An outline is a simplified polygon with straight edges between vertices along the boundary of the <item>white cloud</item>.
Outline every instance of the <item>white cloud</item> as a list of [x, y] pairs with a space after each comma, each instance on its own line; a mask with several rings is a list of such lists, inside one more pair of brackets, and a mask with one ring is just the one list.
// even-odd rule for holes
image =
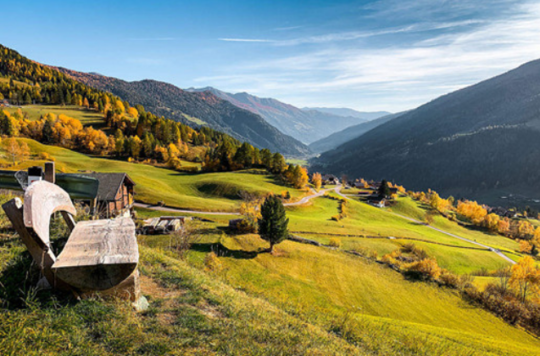
[[[399, 110], [414, 107], [445, 93], [504, 72], [523, 63], [540, 57], [540, 4], [534, 3], [517, 4], [509, 17], [489, 21], [471, 20], [418, 24], [398, 29], [391, 29], [389, 33], [447, 27], [472, 25], [463, 31], [442, 34], [411, 43], [395, 44], [380, 48], [359, 48], [352, 46], [335, 46], [268, 61], [242, 63], [226, 70], [236, 75], [223, 75], [201, 78], [197, 80], [231, 91], [249, 91], [259, 95], [275, 96], [285, 101], [293, 97], [297, 106], [324, 105], [354, 106], [359, 109], [376, 109]], [[351, 40], [363, 33], [352, 33], [311, 37], [291, 41], [309, 43]], [[351, 97], [356, 97], [355, 105], [350, 104]]]
[[268, 42], [275, 42], [274, 40], [264, 39], [254, 39], [236, 38], [219, 38], [218, 40], [222, 41], [231, 42], [263, 42], [261, 43]]

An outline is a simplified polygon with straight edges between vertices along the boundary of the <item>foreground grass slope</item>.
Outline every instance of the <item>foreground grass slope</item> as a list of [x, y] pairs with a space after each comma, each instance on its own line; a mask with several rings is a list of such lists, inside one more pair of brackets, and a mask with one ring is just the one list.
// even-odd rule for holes
[[[206, 271], [197, 262], [204, 254], [200, 246], [192, 251], [187, 261], [180, 260], [174, 252], [147, 243], [144, 239], [140, 241], [142, 285], [143, 294], [149, 299], [151, 308], [143, 313], [135, 313], [127, 303], [97, 299], [78, 302], [68, 296], [34, 291], [37, 275], [31, 273], [31, 260], [17, 237], [2, 235], [0, 248], [0, 354], [5, 355], [224, 355], [302, 355], [434, 355], [508, 355], [537, 354], [540, 350], [538, 341], [524, 332], [505, 324], [482, 310], [466, 304], [454, 294], [429, 285], [405, 281], [399, 274], [376, 264], [335, 251], [288, 242], [280, 246], [278, 256], [263, 254], [250, 259], [229, 256], [219, 258], [228, 269], [221, 273]], [[262, 243], [254, 235], [227, 239], [224, 245], [244, 253]]]

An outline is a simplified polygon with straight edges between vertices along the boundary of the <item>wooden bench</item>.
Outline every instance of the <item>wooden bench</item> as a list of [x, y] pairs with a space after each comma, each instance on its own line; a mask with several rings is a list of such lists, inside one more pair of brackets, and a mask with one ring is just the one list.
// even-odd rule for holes
[[[134, 223], [131, 218], [126, 217], [109, 220], [93, 220], [76, 223], [73, 218], [76, 214], [76, 210], [67, 192], [55, 184], [45, 181], [38, 181], [33, 183], [26, 189], [24, 197], [24, 206], [19, 198], [12, 199], [2, 206], [8, 217], [51, 287], [72, 291], [82, 297], [92, 295], [97, 292], [104, 295], [115, 294], [134, 301], [139, 298], [138, 276], [137, 267], [139, 256]], [[49, 234], [51, 215], [60, 211], [71, 232], [65, 247], [58, 257], [52, 252]]]

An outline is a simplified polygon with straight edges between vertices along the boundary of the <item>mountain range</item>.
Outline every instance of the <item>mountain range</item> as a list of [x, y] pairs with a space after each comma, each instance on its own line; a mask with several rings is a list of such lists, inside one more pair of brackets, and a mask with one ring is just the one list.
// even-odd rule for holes
[[347, 117], [352, 117], [368, 121], [372, 120], [391, 114], [391, 113], [386, 111], [368, 112], [363, 112], [348, 108], [340, 108], [318, 107], [305, 107], [301, 109], [308, 112], [313, 110], [334, 115], [338, 116]]
[[189, 91], [199, 93], [211, 93], [222, 99], [227, 101], [240, 108], [248, 110], [263, 117], [266, 121], [284, 133], [293, 137], [304, 143], [309, 144], [317, 140], [324, 138], [333, 133], [354, 125], [383, 116], [389, 113], [385, 112], [368, 113], [370, 112], [360, 112], [350, 109], [337, 109], [336, 113], [332, 113], [330, 109], [324, 108], [320, 110], [306, 108], [301, 109], [272, 98], [262, 98], [243, 92], [234, 94], [225, 92], [212, 87], [206, 87], [197, 89], [193, 88], [186, 89]]
[[132, 104], [141, 104], [148, 110], [158, 115], [191, 125], [207, 125], [217, 130], [222, 131], [242, 141], [247, 141], [257, 147], [270, 149], [291, 157], [305, 157], [310, 154], [309, 148], [294, 138], [283, 133], [267, 122], [260, 116], [250, 111], [238, 107], [224, 100], [209, 92], [192, 92], [183, 90], [171, 84], [153, 80], [145, 80], [129, 82], [119, 79], [98, 74], [78, 72], [64, 68], [55, 68], [72, 78], [94, 88], [110, 92]]
[[313, 168], [336, 174], [344, 173], [369, 179], [389, 179], [403, 184], [408, 188], [418, 190], [435, 189], [441, 193], [480, 199], [489, 203], [500, 203], [510, 195], [537, 196], [540, 188], [540, 60], [536, 60], [499, 76], [443, 96], [381, 125], [313, 160]]

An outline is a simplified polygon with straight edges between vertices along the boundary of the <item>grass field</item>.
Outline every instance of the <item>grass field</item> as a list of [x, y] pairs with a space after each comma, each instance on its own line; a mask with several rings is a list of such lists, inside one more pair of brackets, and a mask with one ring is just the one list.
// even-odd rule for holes
[[[56, 105], [28, 105], [20, 107], [22, 111], [28, 113], [29, 120], [38, 120], [43, 115], [49, 113], [53, 113], [57, 115], [63, 114], [69, 117], [77, 119], [84, 125], [90, 125], [97, 128], [104, 126], [104, 122], [103, 115], [95, 111], [71, 105], [62, 106]], [[17, 111], [18, 107], [5, 108], [7, 111], [13, 113]]]
[[[338, 213], [339, 201], [320, 196], [305, 205], [286, 208], [291, 230], [298, 235], [325, 243], [336, 237], [341, 240], [341, 249], [332, 249], [286, 241], [276, 246], [276, 254], [257, 253], [268, 245], [256, 235], [228, 235], [227, 224], [230, 216], [160, 212], [137, 208], [138, 217], [169, 215], [196, 215], [207, 220], [189, 223], [197, 240], [183, 261], [171, 248], [171, 236], [139, 236], [143, 293], [149, 298], [151, 309], [138, 315], [126, 303], [98, 300], [76, 302], [65, 296], [51, 296], [49, 292], [36, 293], [32, 288], [37, 277], [29, 273], [30, 259], [18, 239], [7, 235], [0, 236], [0, 354], [52, 354], [97, 355], [130, 354], [153, 355], [168, 354], [191, 355], [223, 354], [294, 355], [302, 354], [325, 355], [508, 355], [540, 354], [540, 340], [467, 302], [456, 291], [430, 283], [406, 280], [403, 275], [381, 264], [350, 254], [344, 250], [375, 251], [381, 256], [412, 242], [437, 260], [440, 266], [460, 274], [486, 269], [493, 270], [510, 264], [492, 252], [405, 219], [396, 214], [424, 220], [425, 208], [409, 198], [401, 197], [393, 208], [380, 209], [355, 200], [348, 201], [348, 217], [338, 221], [331, 220]], [[188, 174], [151, 166], [88, 156], [57, 147], [46, 146], [27, 139], [19, 139], [28, 143], [34, 155], [46, 151], [56, 159], [57, 168], [70, 172], [89, 170], [105, 172], [127, 172], [136, 182], [137, 199], [152, 203], [162, 200], [168, 205], [201, 211], [234, 211], [238, 209], [240, 190], [258, 193], [289, 191], [293, 197], [301, 197], [305, 192], [283, 186], [270, 175], [257, 170], [221, 173]], [[442, 217], [435, 217], [434, 227], [511, 252], [517, 249], [517, 243], [504, 237], [462, 227]], [[224, 267], [223, 271], [213, 272], [205, 268], [204, 259], [210, 251], [215, 251]], [[484, 286], [494, 278], [476, 276], [475, 285]], [[34, 160], [17, 165], [23, 168], [43, 162]], [[0, 230], [5, 222], [0, 211]], [[513, 253], [512, 258], [518, 259], [521, 254]]]
[[[538, 341], [527, 334], [506, 324], [488, 313], [465, 302], [454, 292], [428, 284], [408, 281], [400, 274], [384, 266], [355, 257], [342, 252], [290, 242], [279, 245], [278, 255], [260, 254], [252, 258], [222, 257], [227, 264], [227, 279], [229, 283], [258, 296], [263, 296], [280, 307], [306, 317], [309, 321], [318, 320], [324, 315], [328, 318], [350, 313], [350, 339], [369, 340], [368, 344], [376, 343], [376, 330], [361, 327], [363, 323], [372, 322], [371, 328], [386, 328], [391, 319], [393, 337], [379, 341], [386, 347], [405, 333], [415, 334], [415, 338], [428, 340], [432, 337], [439, 337], [459, 343], [464, 347], [478, 348], [476, 352], [488, 352], [489, 347], [493, 353], [499, 346], [509, 352], [516, 352], [519, 347], [538, 346]], [[245, 235], [225, 239], [224, 245], [231, 250], [247, 251], [265, 246], [255, 235]], [[445, 354], [452, 354], [457, 350], [455, 346], [446, 350]], [[363, 333], [372, 332], [371, 338]], [[476, 346], [469, 344], [473, 339]], [[516, 341], [524, 342], [521, 346]]]

